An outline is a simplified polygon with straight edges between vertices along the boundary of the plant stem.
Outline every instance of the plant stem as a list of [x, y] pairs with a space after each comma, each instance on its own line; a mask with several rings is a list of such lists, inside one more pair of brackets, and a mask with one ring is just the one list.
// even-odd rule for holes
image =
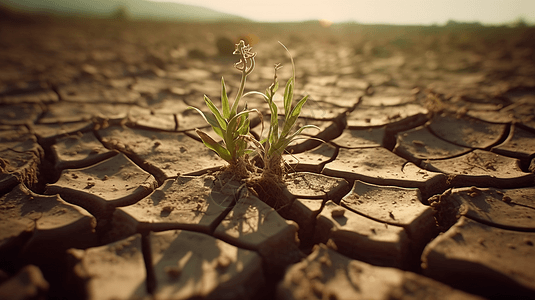
[[235, 100], [235, 102], [240, 100], [243, 95], [246, 81], [247, 73], [247, 69], [245, 63], [244, 64], [244, 68], [242, 69], [242, 73], [240, 86], [237, 94]]

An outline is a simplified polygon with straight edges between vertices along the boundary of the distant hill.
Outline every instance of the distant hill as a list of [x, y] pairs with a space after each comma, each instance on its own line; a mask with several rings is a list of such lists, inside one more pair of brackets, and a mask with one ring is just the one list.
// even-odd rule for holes
[[11, 9], [17, 11], [41, 14], [52, 14], [57, 15], [80, 16], [109, 17], [116, 15], [122, 9], [126, 16], [132, 19], [142, 19], [165, 20], [192, 22], [208, 22], [229, 21], [244, 22], [251, 21], [245, 18], [217, 11], [203, 7], [169, 2], [154, 2], [143, 0], [58, 0], [51, 1], [34, 0], [0, 0], [0, 5]]

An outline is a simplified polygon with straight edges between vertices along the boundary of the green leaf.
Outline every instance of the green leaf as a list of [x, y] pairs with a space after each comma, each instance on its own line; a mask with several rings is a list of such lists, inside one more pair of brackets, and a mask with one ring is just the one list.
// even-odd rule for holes
[[274, 86], [272, 90], [273, 90], [273, 94], [274, 93], [278, 90], [279, 86], [279, 82], [277, 81], [276, 81]]
[[200, 110], [194, 107], [188, 107], [188, 109], [193, 109], [197, 111], [204, 119], [208, 124], [210, 124], [216, 134], [217, 134], [221, 137], [224, 138], [223, 130], [221, 129], [217, 120], [214, 115], [206, 115]]
[[306, 102], [308, 98], [308, 94], [300, 100], [289, 115], [285, 121], [285, 123], [283, 129], [281, 133], [281, 136], [285, 137], [291, 130], [292, 129], [300, 114], [303, 106]]
[[295, 64], [292, 56], [290, 52], [286, 46], [282, 43], [279, 40], [279, 43], [286, 51], [290, 57], [292, 66], [292, 78], [296, 79], [295, 78]]
[[215, 118], [215, 117], [209, 115], [205, 115], [200, 109], [193, 107], [192, 108], [191, 106], [186, 109], [193, 109], [199, 113], [207, 123], [214, 127], [214, 126], [219, 127], [219, 124]]
[[229, 162], [233, 159], [232, 158], [229, 152], [226, 148], [222, 146], [210, 137], [209, 135], [202, 131], [196, 128], [196, 132], [206, 146], [210, 149], [214, 151], [223, 159], [228, 162]]
[[277, 153], [282, 154], [282, 153], [286, 148], [295, 138], [296, 137], [301, 134], [303, 130], [310, 128], [314, 128], [320, 130], [320, 128], [315, 125], [305, 125], [301, 127], [298, 130], [287, 137], [281, 139], [277, 144], [273, 146], [273, 149], [270, 149], [272, 153], [276, 151]]
[[210, 109], [217, 120], [221, 129], [226, 130], [227, 126], [225, 119], [222, 116], [219, 110], [213, 103], [206, 95], [204, 95], [204, 99], [209, 109]]
[[239, 128], [238, 129], [238, 133], [241, 135], [247, 135], [249, 133], [250, 119], [247, 118], [243, 125]]
[[216, 119], [213, 115], [210, 115], [206, 116], [206, 119], [210, 120], [208, 121], [212, 127], [212, 128], [219, 136], [223, 138], [223, 131], [219, 126], [219, 124]]
[[223, 138], [226, 148], [228, 151], [231, 158], [231, 160], [236, 157], [236, 145], [234, 141], [234, 137], [232, 136], [232, 132], [228, 131], [226, 131]]
[[302, 131], [306, 129], [313, 128], [319, 130], [321, 130], [318, 126], [310, 124], [309, 125], [305, 125], [301, 127], [294, 133], [289, 137], [292, 141], [297, 135], [301, 134]]
[[221, 88], [221, 99], [222, 103], [223, 117], [226, 119], [228, 119], [230, 115], [230, 107], [226, 90], [225, 82], [223, 76], [221, 79], [222, 90]]
[[244, 110], [245, 114], [241, 116], [240, 117], [237, 122], [236, 129], [234, 129], [238, 132], [246, 122], [248, 120], [249, 114], [247, 110]]
[[294, 79], [292, 76], [288, 81], [285, 88], [284, 95], [284, 102], [283, 100], [284, 106], [284, 113], [286, 117], [286, 119], [289, 113], [290, 113], [293, 96], [293, 83]]
[[274, 143], [278, 140], [278, 121], [277, 108], [276, 104], [272, 101], [269, 102], [271, 114], [270, 123], [270, 127], [268, 135], [268, 144], [271, 144], [270, 145]]
[[234, 102], [230, 111], [229, 117], [231, 118], [232, 117], [235, 115], [236, 115], [238, 106], [239, 104], [239, 100], [241, 100], [237, 98]]
[[[239, 157], [240, 155], [238, 146], [236, 143], [239, 138], [239, 133], [240, 123], [245, 122], [250, 111], [242, 111], [230, 119], [227, 129], [224, 133], [224, 140], [228, 150], [233, 158]], [[248, 133], [248, 126], [247, 131]], [[244, 130], [246, 129], [241, 129]]]
[[[231, 154], [234, 158], [240, 155], [238, 153], [239, 148], [237, 142], [239, 135], [239, 133], [235, 129], [233, 130], [227, 130], [225, 140], [227, 147]], [[240, 117], [233, 119], [233, 121], [229, 122], [230, 126], [235, 126], [237, 125], [235, 120], [240, 118], [242, 117]]]
[[250, 111], [242, 111], [230, 119], [228, 126], [228, 131], [237, 131], [243, 123], [247, 118]]
[[248, 145], [246, 141], [244, 140], [244, 136], [239, 136], [237, 140], [236, 141], [237, 157], [239, 157], [245, 154], [246, 153], [244, 153]]
[[[259, 95], [263, 97], [265, 99], [263, 100], [269, 101], [269, 97], [267, 95], [268, 93], [265, 94], [257, 91], [251, 91], [246, 93], [241, 97], [245, 97], [251, 95]], [[269, 91], [269, 90], [270, 89], [266, 90]]]

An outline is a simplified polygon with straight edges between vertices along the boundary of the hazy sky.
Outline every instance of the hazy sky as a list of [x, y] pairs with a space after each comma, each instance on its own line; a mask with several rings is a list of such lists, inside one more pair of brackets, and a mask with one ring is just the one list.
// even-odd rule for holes
[[420, 24], [442, 24], [451, 19], [466, 22], [478, 21], [484, 24], [501, 24], [513, 21], [519, 17], [523, 17], [528, 23], [535, 23], [535, 0], [307, 0], [195, 0], [151, 0], [155, 1], [169, 1], [208, 7], [220, 11], [243, 16], [256, 21], [266, 21], [270, 22], [283, 21], [296, 21], [316, 19], [327, 19], [334, 22], [353, 20], [362, 23]]

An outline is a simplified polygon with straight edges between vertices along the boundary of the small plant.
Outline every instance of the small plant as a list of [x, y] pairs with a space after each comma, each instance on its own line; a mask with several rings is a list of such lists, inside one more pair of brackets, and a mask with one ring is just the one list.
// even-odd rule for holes
[[283, 44], [279, 42], [290, 55], [292, 66], [292, 75], [287, 82], [284, 90], [283, 101], [284, 117], [282, 127], [279, 131], [278, 108], [274, 102], [274, 97], [279, 87], [277, 75], [277, 71], [282, 68], [281, 64], [276, 64], [274, 68], [274, 76], [273, 83], [267, 88], [265, 94], [255, 91], [247, 93], [246, 95], [253, 94], [257, 94], [263, 97], [269, 105], [271, 115], [269, 131], [266, 139], [259, 142], [265, 146], [263, 150], [264, 176], [275, 176], [280, 180], [284, 174], [282, 156], [287, 146], [304, 130], [308, 128], [313, 128], [320, 129], [316, 126], [312, 125], [306, 125], [299, 128], [295, 131], [293, 131], [296, 122], [301, 112], [302, 108], [308, 99], [308, 95], [299, 100], [296, 105], [292, 107], [293, 101], [293, 95], [295, 83], [295, 65], [292, 57], [289, 51]]
[[278, 210], [289, 204], [281, 200], [285, 199], [283, 191], [284, 186], [283, 177], [285, 170], [282, 156], [287, 146], [301, 134], [304, 129], [311, 128], [320, 129], [313, 125], [306, 125], [301, 127], [294, 131], [294, 128], [302, 109], [308, 98], [306, 95], [293, 106], [293, 100], [295, 81], [295, 66], [293, 58], [288, 50], [283, 44], [279, 42], [289, 54], [292, 65], [292, 75], [285, 85], [283, 99], [284, 117], [280, 131], [278, 116], [278, 108], [274, 101], [275, 95], [279, 87], [277, 72], [282, 66], [277, 63], [274, 68], [274, 76], [273, 83], [266, 89], [265, 93], [254, 91], [248, 93], [245, 95], [254, 94], [262, 96], [268, 104], [271, 116], [269, 129], [267, 137], [263, 140], [259, 142], [253, 140], [257, 148], [260, 149], [264, 166], [260, 177], [250, 179], [249, 184], [260, 198], [269, 205]]
[[245, 41], [240, 41], [237, 45], [233, 54], [240, 55], [240, 61], [234, 66], [242, 72], [241, 82], [234, 103], [230, 106], [225, 84], [224, 79], [221, 79], [221, 95], [222, 111], [220, 111], [208, 97], [204, 94], [204, 100], [212, 114], [210, 115], [206, 114], [199, 109], [194, 107], [189, 107], [200, 113], [203, 117], [211, 126], [216, 134], [223, 138], [224, 145], [219, 144], [206, 133], [196, 128], [196, 132], [206, 146], [214, 151], [223, 159], [229, 163], [230, 169], [237, 173], [242, 178], [247, 176], [247, 163], [244, 156], [254, 150], [248, 148], [248, 138], [250, 122], [249, 117], [249, 113], [259, 111], [255, 109], [248, 110], [245, 106], [243, 111], [237, 112], [239, 103], [244, 94], [244, 90], [247, 76], [254, 70], [256, 53], [251, 52], [251, 46], [245, 45]]
[[[281, 43], [284, 48], [290, 55], [292, 66], [292, 75], [284, 87], [283, 103], [284, 119], [280, 125], [278, 118], [278, 107], [274, 102], [274, 98], [279, 86], [277, 71], [282, 67], [279, 63], [275, 65], [273, 83], [266, 89], [265, 93], [254, 91], [244, 93], [246, 78], [254, 70], [256, 53], [251, 52], [251, 47], [242, 40], [236, 45], [234, 54], [240, 55], [240, 61], [234, 66], [242, 72], [241, 82], [234, 103], [230, 106], [223, 77], [221, 81], [222, 88], [221, 94], [222, 112], [218, 109], [210, 99], [205, 95], [204, 100], [212, 114], [206, 114], [197, 108], [191, 107], [201, 114], [217, 134], [223, 138], [223, 145], [218, 143], [202, 130], [196, 129], [196, 132], [206, 146], [214, 151], [223, 159], [229, 163], [228, 171], [232, 173], [232, 178], [238, 177], [242, 179], [247, 179], [246, 185], [251, 188], [268, 204], [275, 208], [279, 208], [286, 204], [277, 202], [282, 198], [283, 176], [285, 172], [282, 156], [287, 146], [307, 128], [319, 128], [313, 125], [306, 125], [294, 130], [295, 124], [308, 97], [304, 97], [293, 106], [293, 101], [295, 81], [295, 65], [292, 57], [287, 48]], [[248, 114], [255, 112], [262, 116], [258, 109], [248, 109], [246, 104], [241, 112], [237, 112], [240, 100], [248, 95], [261, 95], [268, 104], [271, 116], [268, 134], [264, 140], [258, 141], [249, 134], [250, 119]], [[248, 154], [253, 152], [253, 148], [248, 147], [250, 142], [261, 156], [264, 165], [260, 176], [256, 175], [252, 177], [249, 171], [255, 169], [248, 160]]]

